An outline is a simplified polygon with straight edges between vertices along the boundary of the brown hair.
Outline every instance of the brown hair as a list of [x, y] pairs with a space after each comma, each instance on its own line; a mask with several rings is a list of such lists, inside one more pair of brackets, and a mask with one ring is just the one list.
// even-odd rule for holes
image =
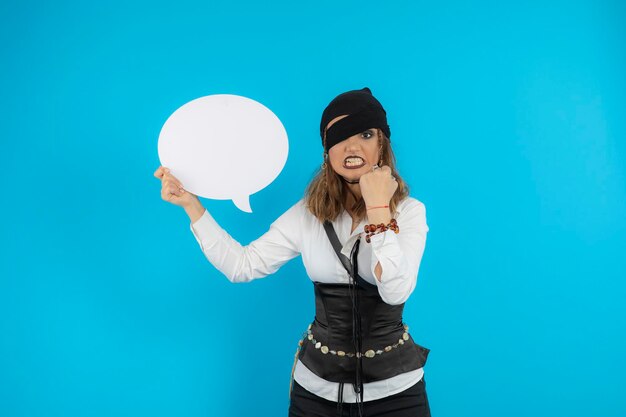
[[[313, 215], [322, 222], [335, 220], [346, 208], [361, 221], [366, 217], [366, 208], [363, 198], [359, 197], [351, 208], [344, 207], [344, 202], [347, 194], [352, 192], [337, 173], [332, 168], [326, 157], [325, 165], [318, 170], [306, 189], [305, 196], [306, 206]], [[398, 205], [409, 193], [408, 185], [403, 180], [397, 171], [395, 158], [389, 140], [380, 129], [377, 129], [379, 140], [381, 144], [381, 156], [382, 164], [390, 167], [391, 173], [397, 180], [398, 186], [389, 204], [393, 216]]]

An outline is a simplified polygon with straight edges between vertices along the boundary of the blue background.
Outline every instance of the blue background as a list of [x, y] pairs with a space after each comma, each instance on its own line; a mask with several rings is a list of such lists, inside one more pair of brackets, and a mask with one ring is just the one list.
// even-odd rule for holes
[[221, 225], [243, 244], [260, 236], [274, 219], [300, 198], [322, 157], [317, 125], [324, 106], [338, 93], [368, 85], [387, 109], [400, 171], [416, 197], [425, 203], [430, 231], [416, 289], [405, 309], [415, 339], [432, 350], [425, 374], [433, 416], [625, 416], [626, 253], [626, 7], [621, 1], [451, 2], [182, 2], [3, 2], [0, 6], [2, 181], [0, 275], [0, 416], [278, 416], [287, 414], [289, 378], [297, 341], [313, 313], [312, 286], [299, 259], [292, 261], [273, 276], [247, 284], [232, 285], [207, 262], [191, 233], [185, 211], [160, 199], [160, 182], [152, 176], [158, 166], [157, 137], [166, 118], [181, 105], [200, 96], [221, 93], [240, 94], [264, 103], [283, 121], [290, 138], [290, 155], [283, 172], [268, 188], [250, 197], [254, 214], [242, 213], [229, 201], [202, 201]]

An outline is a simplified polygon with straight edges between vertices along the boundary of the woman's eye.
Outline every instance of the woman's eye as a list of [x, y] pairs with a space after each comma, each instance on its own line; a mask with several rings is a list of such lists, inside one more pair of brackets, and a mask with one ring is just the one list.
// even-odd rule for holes
[[363, 138], [369, 139], [369, 138], [373, 137], [373, 132], [371, 130], [367, 130], [361, 134]]

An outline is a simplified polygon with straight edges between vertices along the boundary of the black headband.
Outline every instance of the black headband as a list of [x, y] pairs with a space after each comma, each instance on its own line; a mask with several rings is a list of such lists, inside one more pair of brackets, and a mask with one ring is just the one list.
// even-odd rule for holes
[[390, 129], [387, 123], [386, 112], [380, 103], [371, 93], [370, 89], [366, 87], [360, 90], [354, 90], [341, 94], [331, 101], [324, 111], [320, 125], [320, 134], [324, 145], [324, 131], [329, 122], [339, 116], [346, 115], [348, 116], [333, 124], [326, 132], [325, 150], [326, 152], [333, 146], [349, 137], [371, 128], [378, 128], [382, 130], [389, 139], [390, 137]]
[[[349, 115], [333, 124], [326, 132], [326, 152], [335, 145], [349, 137], [363, 132], [369, 129], [382, 126], [386, 126], [386, 120], [383, 114], [369, 109], [353, 114]], [[389, 131], [381, 127], [387, 136]]]

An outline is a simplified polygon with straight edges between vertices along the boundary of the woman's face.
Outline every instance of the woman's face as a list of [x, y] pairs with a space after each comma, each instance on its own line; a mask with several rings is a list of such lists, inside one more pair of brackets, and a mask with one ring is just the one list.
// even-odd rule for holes
[[[372, 166], [378, 163], [380, 158], [380, 140], [377, 128], [372, 128], [350, 137], [338, 143], [329, 149], [328, 154], [329, 161], [331, 166], [336, 173], [348, 180], [352, 181], [360, 179], [361, 175], [372, 171]], [[327, 129], [338, 121], [347, 116], [347, 115], [337, 117], [329, 122]]]

